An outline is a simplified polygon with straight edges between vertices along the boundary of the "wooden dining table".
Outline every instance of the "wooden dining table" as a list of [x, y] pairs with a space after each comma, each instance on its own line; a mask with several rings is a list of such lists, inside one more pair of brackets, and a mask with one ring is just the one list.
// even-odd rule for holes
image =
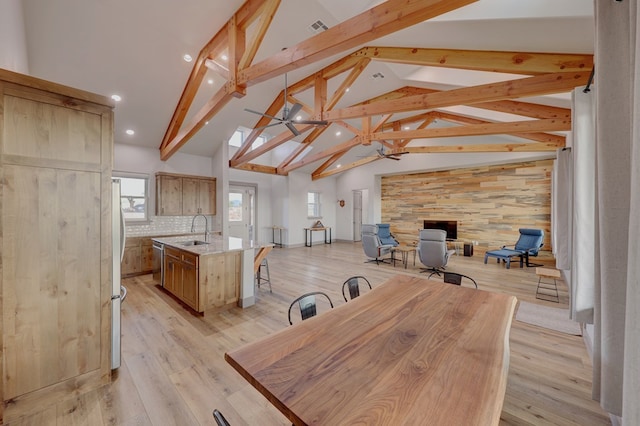
[[498, 425], [505, 393], [509, 361], [509, 332], [516, 303], [515, 297], [406, 275], [398, 275], [357, 298], [335, 308], [225, 354], [225, 359], [295, 425]]

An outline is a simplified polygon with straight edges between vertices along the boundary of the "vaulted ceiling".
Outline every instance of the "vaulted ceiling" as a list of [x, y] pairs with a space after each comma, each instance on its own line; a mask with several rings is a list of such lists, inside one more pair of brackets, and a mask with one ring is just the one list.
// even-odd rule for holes
[[[525, 98], [566, 93], [589, 82], [594, 63], [592, 54], [421, 48], [416, 46], [391, 47], [383, 46], [366, 46], [345, 55], [328, 65], [283, 88], [264, 111], [246, 111], [259, 115], [250, 134], [228, 163], [233, 168], [282, 175], [312, 164], [318, 165], [311, 173], [314, 179], [332, 175], [371, 162], [389, 158], [397, 160], [404, 154], [438, 152], [530, 152], [553, 151], [565, 145], [565, 132], [571, 129], [571, 109], [517, 100]], [[160, 147], [162, 159], [168, 159], [233, 99], [244, 97], [251, 87], [271, 78], [319, 61], [471, 3], [476, 0], [442, 0], [420, 1], [388, 0], [256, 63], [254, 59], [280, 5], [280, 0], [247, 0], [200, 51]], [[340, 101], [353, 86], [361, 83], [369, 64], [377, 61], [395, 64], [494, 73], [495, 82], [441, 90], [404, 86], [351, 105], [340, 105]], [[508, 135], [518, 141], [476, 144], [411, 146], [413, 140], [477, 135]], [[226, 80], [215, 93], [192, 117], [190, 121], [184, 121], [209, 68]], [[298, 136], [296, 145], [276, 166], [252, 162]], [[310, 153], [309, 148], [326, 132], [338, 128], [351, 136], [348, 140], [332, 144]], [[461, 106], [507, 114], [515, 118], [500, 121], [483, 118], [481, 114], [463, 114], [442, 109]], [[370, 146], [376, 140], [380, 145], [373, 155], [335, 167], [336, 163], [357, 147]], [[277, 133], [262, 146], [251, 149], [254, 142], [266, 130], [278, 129]], [[305, 116], [289, 117], [290, 108], [304, 112]], [[438, 121], [451, 125], [435, 127]], [[385, 78], [379, 72], [372, 77]], [[313, 121], [324, 122], [314, 126]]]
[[[107, 95], [118, 93], [124, 98], [116, 107], [115, 142], [159, 149], [163, 159], [179, 153], [211, 156], [225, 144], [238, 126], [250, 129], [266, 125], [268, 121], [244, 109], [283, 117], [285, 71], [287, 78], [287, 107], [300, 103], [302, 119], [327, 120], [328, 126], [296, 126], [302, 135], [294, 137], [282, 123], [261, 130], [269, 142], [255, 150], [248, 148], [259, 132], [252, 132], [243, 149], [231, 150], [230, 167], [282, 175], [298, 169], [319, 178], [375, 161], [390, 161], [377, 155], [398, 153], [399, 165], [421, 152], [545, 152], [563, 145], [566, 132], [570, 127], [570, 90], [587, 82], [593, 62], [593, 3], [585, 0], [481, 0], [348, 0], [186, 0], [182, 2], [69, 0], [50, 1], [22, 0], [31, 75]], [[315, 35], [308, 27], [321, 20], [328, 29]], [[181, 59], [186, 52], [196, 58], [189, 64]], [[134, 137], [124, 134], [130, 128], [136, 131]]]

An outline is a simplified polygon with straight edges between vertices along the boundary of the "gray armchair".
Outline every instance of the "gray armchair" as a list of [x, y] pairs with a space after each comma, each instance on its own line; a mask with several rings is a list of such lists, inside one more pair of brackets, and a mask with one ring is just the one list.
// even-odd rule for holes
[[378, 229], [377, 225], [369, 224], [364, 224], [362, 227], [362, 243], [364, 252], [369, 259], [368, 262], [372, 262], [374, 261], [378, 264], [390, 259], [382, 257], [392, 253], [393, 245], [387, 244], [382, 244], [378, 235]]
[[420, 260], [427, 268], [422, 270], [422, 272], [432, 271], [439, 275], [439, 271], [446, 266], [449, 258], [456, 250], [447, 250], [446, 239], [446, 231], [435, 229], [422, 229], [419, 234], [419, 240], [417, 248], [417, 252]]

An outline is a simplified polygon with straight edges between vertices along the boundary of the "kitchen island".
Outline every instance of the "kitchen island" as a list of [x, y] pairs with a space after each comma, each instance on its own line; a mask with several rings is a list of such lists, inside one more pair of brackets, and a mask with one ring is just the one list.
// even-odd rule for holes
[[165, 272], [160, 286], [198, 313], [232, 304], [236, 304], [243, 308], [255, 304], [253, 271], [254, 257], [262, 250], [271, 247], [273, 243], [264, 243], [232, 237], [224, 237], [215, 235], [192, 234], [184, 236], [153, 238], [153, 241], [164, 245], [163, 267]]

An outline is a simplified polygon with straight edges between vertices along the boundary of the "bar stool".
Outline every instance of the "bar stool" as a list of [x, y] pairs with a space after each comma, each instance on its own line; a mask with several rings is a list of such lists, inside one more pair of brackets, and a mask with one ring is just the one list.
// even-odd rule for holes
[[[556, 269], [540, 267], [536, 267], [536, 275], [539, 277], [536, 292], [536, 299], [551, 301], [559, 303], [559, 298], [556, 279], [561, 277], [560, 271]], [[553, 283], [541, 281], [544, 278], [548, 280], [552, 279]]]
[[[259, 289], [262, 283], [267, 283], [269, 286], [269, 290], [271, 294], [272, 292], [269, 268], [267, 258], [265, 257], [261, 262], [258, 268], [256, 276], [256, 284]], [[265, 269], [266, 275], [266, 279], [262, 275], [262, 270], [263, 266]]]

